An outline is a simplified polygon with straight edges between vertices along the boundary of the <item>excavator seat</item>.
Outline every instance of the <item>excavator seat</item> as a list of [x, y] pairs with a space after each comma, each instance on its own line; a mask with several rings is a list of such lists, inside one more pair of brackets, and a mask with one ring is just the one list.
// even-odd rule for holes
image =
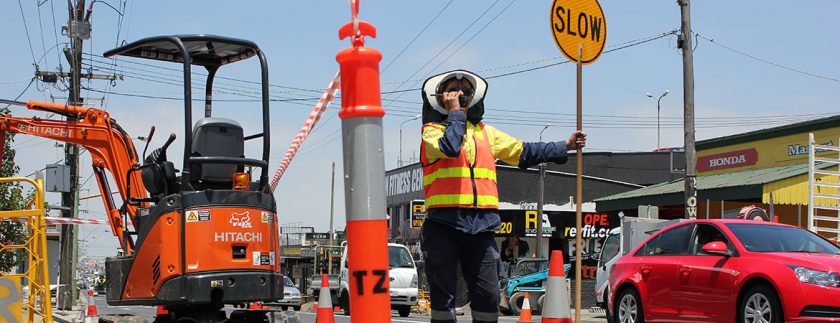
[[[244, 136], [242, 127], [235, 120], [219, 117], [207, 117], [200, 120], [194, 125], [191, 151], [193, 157], [229, 157], [244, 158]], [[192, 163], [191, 181], [192, 185], [196, 190], [214, 188], [229, 189], [232, 184], [234, 173], [243, 169], [242, 165], [218, 164], [210, 164]]]

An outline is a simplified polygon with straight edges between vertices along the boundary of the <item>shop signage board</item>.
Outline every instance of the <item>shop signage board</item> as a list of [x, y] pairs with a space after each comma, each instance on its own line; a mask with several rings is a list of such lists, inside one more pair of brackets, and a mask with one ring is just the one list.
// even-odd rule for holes
[[[580, 231], [576, 229], [575, 212], [567, 211], [545, 211], [546, 217], [543, 223], [543, 237], [555, 239], [571, 239], [576, 238], [578, 232], [582, 233], [582, 239], [601, 239], [606, 238], [610, 229], [619, 226], [619, 218], [616, 214], [596, 213], [583, 213], [582, 218], [582, 227]], [[497, 237], [517, 236], [522, 237], [536, 237], [537, 218], [537, 212], [533, 210], [500, 210], [501, 228], [495, 232]]]
[[410, 202], [411, 226], [413, 228], [420, 228], [425, 220], [426, 215], [424, 201], [422, 200], [415, 200]]

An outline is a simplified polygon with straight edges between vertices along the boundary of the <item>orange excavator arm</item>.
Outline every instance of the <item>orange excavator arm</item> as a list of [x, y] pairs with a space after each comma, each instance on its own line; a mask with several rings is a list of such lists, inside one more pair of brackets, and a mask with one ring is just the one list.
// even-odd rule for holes
[[[148, 198], [148, 193], [144, 186], [139, 172], [129, 170], [139, 165], [139, 158], [129, 135], [104, 111], [92, 108], [35, 101], [27, 101], [24, 106], [31, 110], [49, 112], [67, 116], [75, 116], [79, 121], [71, 121], [44, 119], [36, 117], [15, 117], [10, 114], [0, 115], [0, 131], [32, 135], [78, 145], [85, 147], [91, 155], [93, 168], [113, 234], [119, 239], [122, 248], [129, 254], [133, 253], [134, 243], [130, 236], [125, 234], [126, 224], [112, 196], [105, 170], [111, 173], [123, 201]], [[124, 210], [135, 229], [137, 226], [137, 206], [125, 202]], [[3, 101], [7, 103], [24, 105], [20, 102]]]

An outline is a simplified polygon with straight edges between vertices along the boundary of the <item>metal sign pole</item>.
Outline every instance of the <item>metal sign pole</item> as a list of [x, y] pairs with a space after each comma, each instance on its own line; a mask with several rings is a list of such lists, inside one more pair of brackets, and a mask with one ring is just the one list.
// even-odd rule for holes
[[[582, 242], [582, 165], [582, 147], [576, 147], [576, 166], [577, 170], [576, 179], [576, 236], [575, 259], [575, 322], [580, 322], [581, 298], [581, 268], [582, 264], [581, 257], [582, 252], [581, 248]], [[582, 64], [581, 60], [583, 48], [583, 44], [579, 44], [578, 49], [577, 72], [577, 114], [576, 127], [577, 131], [582, 131]]]

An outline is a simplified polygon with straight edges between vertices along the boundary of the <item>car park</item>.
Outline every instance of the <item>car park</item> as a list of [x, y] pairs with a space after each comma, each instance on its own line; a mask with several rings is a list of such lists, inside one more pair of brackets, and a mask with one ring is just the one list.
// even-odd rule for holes
[[610, 275], [609, 289], [617, 292], [609, 294], [608, 317], [614, 322], [840, 322], [840, 247], [819, 235], [798, 227], [759, 221], [737, 220], [691, 220], [672, 225], [654, 234], [630, 253], [617, 261]]

